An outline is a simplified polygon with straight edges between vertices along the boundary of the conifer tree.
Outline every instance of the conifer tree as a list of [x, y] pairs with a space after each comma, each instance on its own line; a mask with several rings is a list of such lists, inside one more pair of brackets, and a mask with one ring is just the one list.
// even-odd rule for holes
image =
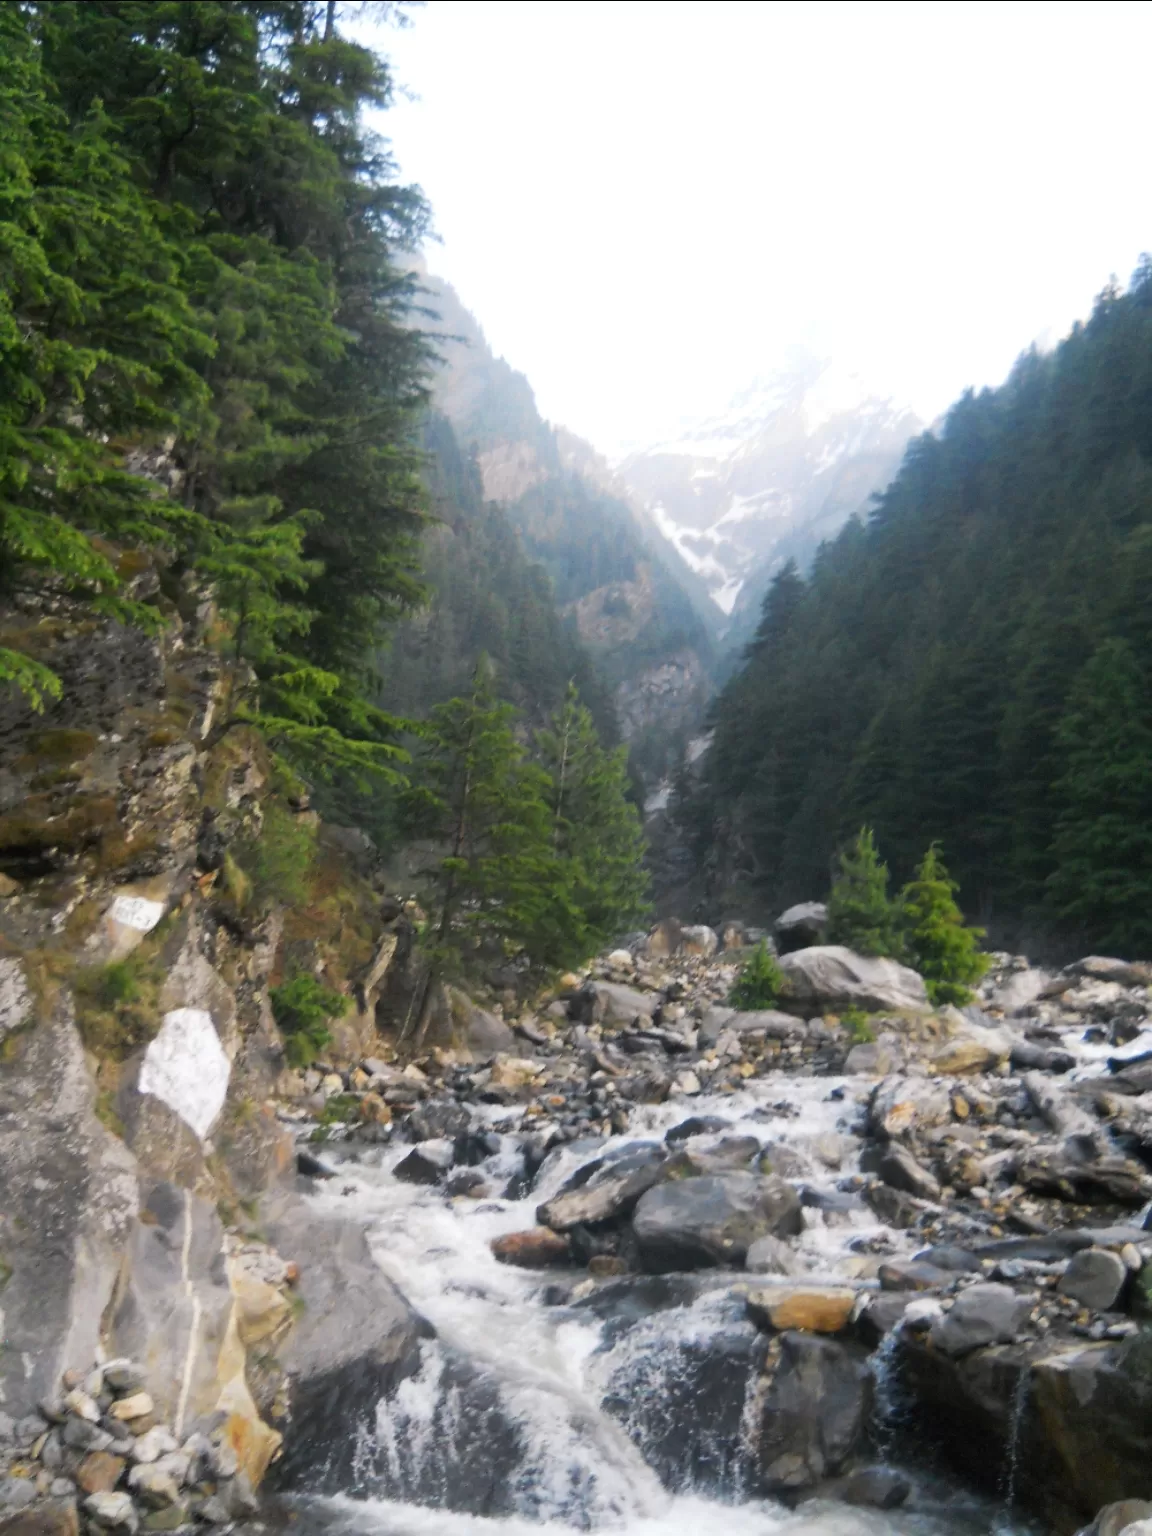
[[1059, 919], [1088, 925], [1103, 944], [1124, 952], [1152, 953], [1152, 710], [1147, 677], [1127, 641], [1112, 639], [1101, 644], [1077, 676], [1056, 733], [1064, 770], [1054, 789], [1058, 812], [1052, 849], [1057, 865], [1048, 882], [1049, 903]]
[[548, 781], [545, 771], [529, 760], [514, 731], [515, 709], [495, 697], [488, 658], [481, 658], [468, 694], [437, 707], [424, 729], [424, 748], [417, 756], [413, 785], [406, 794], [410, 831], [431, 842], [436, 856], [428, 872], [434, 897], [427, 941], [444, 968], [459, 967], [482, 950], [521, 953], [537, 964], [563, 963], [579, 945], [581, 924], [561, 860], [555, 851], [547, 799]]
[[536, 735], [536, 754], [548, 777], [546, 797], [551, 824], [551, 844], [556, 857], [563, 862], [572, 900], [580, 916], [582, 958], [622, 932], [647, 911], [647, 878], [644, 866], [645, 845], [639, 814], [628, 798], [627, 749], [605, 750], [601, 744], [590, 711], [581, 703], [575, 685], [570, 683], [565, 698], [547, 728]]
[[905, 951], [910, 964], [922, 975], [930, 1000], [937, 1005], [950, 1003], [962, 1006], [971, 1001], [971, 987], [987, 971], [988, 959], [977, 947], [984, 934], [982, 929], [966, 927], [960, 910], [955, 901], [956, 883], [952, 881], [941, 859], [937, 844], [932, 844], [911, 881], [905, 886], [900, 899], [900, 921]]
[[830, 943], [842, 945], [864, 955], [885, 956], [897, 953], [898, 942], [893, 905], [887, 893], [889, 875], [887, 865], [880, 860], [872, 829], [863, 827], [851, 845], [839, 854], [839, 870], [833, 881], [828, 910], [828, 938]]

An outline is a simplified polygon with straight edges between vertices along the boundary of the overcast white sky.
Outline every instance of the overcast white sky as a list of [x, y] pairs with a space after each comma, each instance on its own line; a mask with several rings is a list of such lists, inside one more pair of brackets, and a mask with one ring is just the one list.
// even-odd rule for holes
[[1148, 69], [1152, 8], [1146, 3], [1014, 2], [764, 3], [742, 0], [431, 0], [406, 31], [373, 32], [414, 101], [401, 101], [382, 121], [404, 174], [429, 194], [442, 244], [428, 248], [429, 266], [453, 282], [498, 351], [530, 378], [542, 410], [610, 453], [660, 437], [677, 418], [710, 410], [775, 364], [788, 342], [810, 343], [931, 418], [969, 384], [997, 383], [1030, 340], [1061, 335], [1113, 272], [1125, 279], [1152, 238]]

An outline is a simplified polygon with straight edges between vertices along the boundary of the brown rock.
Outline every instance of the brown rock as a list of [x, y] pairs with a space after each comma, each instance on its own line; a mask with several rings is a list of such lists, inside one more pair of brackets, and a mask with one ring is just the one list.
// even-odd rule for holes
[[0, 873], [0, 899], [5, 899], [13, 896], [17, 894], [21, 888], [18, 882], [5, 874]]
[[538, 1227], [525, 1231], [507, 1234], [492, 1240], [491, 1249], [498, 1262], [526, 1268], [537, 1268], [566, 1263], [571, 1258], [568, 1239], [546, 1227]]
[[0, 1536], [79, 1536], [79, 1523], [75, 1503], [53, 1502], [25, 1510], [0, 1520]]
[[836, 1334], [847, 1327], [856, 1299], [856, 1292], [846, 1287], [792, 1285], [776, 1285], [755, 1290], [749, 1293], [747, 1303], [749, 1314], [759, 1326], [767, 1326], [777, 1331], [795, 1330], [805, 1332]]
[[96, 1451], [87, 1455], [81, 1463], [75, 1474], [75, 1482], [85, 1494], [111, 1491], [115, 1488], [125, 1468], [125, 1459], [106, 1451]]
[[588, 1262], [588, 1273], [595, 1278], [605, 1278], [617, 1276], [628, 1273], [628, 1267], [624, 1260], [617, 1256], [609, 1254], [598, 1254], [591, 1257]]
[[359, 1114], [361, 1122], [382, 1125], [387, 1125], [391, 1123], [393, 1116], [392, 1110], [380, 1095], [371, 1092], [363, 1094], [359, 1106]]

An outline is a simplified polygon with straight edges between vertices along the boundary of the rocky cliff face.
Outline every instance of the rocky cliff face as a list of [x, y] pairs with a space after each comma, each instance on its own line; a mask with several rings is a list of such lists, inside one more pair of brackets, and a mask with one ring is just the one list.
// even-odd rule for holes
[[673, 765], [683, 732], [697, 722], [711, 685], [713, 611], [703, 585], [630, 500], [628, 488], [586, 442], [541, 420], [528, 381], [491, 353], [482, 331], [449, 286], [428, 278], [445, 364], [436, 381], [436, 403], [451, 421], [461, 444], [475, 453], [486, 497], [501, 503], [528, 553], [548, 571], [562, 613], [573, 623], [614, 698], [624, 735], [633, 743], [633, 762], [653, 781]]
[[[416, 1332], [416, 1320], [369, 1259], [361, 1231], [313, 1217], [295, 1192], [295, 1141], [281, 1114], [285, 1050], [267, 996], [290, 952], [354, 997], [333, 1049], [360, 1049], [372, 1038], [380, 953], [392, 954], [377, 892], [347, 868], [346, 851], [319, 843], [304, 912], [277, 898], [246, 905], [235, 849], [267, 845], [271, 764], [259, 739], [243, 728], [216, 732], [229, 681], [199, 637], [212, 614], [194, 607], [156, 638], [97, 619], [62, 600], [5, 612], [0, 622], [57, 670], [65, 685], [62, 703], [40, 716], [7, 698], [0, 737], [0, 1429], [22, 1426], [54, 1445], [36, 1472], [0, 1483], [0, 1504], [77, 1473], [85, 1455], [119, 1452], [158, 1423], [178, 1443], [209, 1431], [227, 1467], [224, 1482], [257, 1485], [280, 1446], [298, 1396], [316, 1392], [347, 1359], [350, 1336], [384, 1367], [397, 1365]], [[83, 1381], [95, 1361], [131, 1359], [134, 1384], [150, 1401], [135, 1420], [96, 1403], [111, 1428], [72, 1431], [60, 1383]], [[231, 1519], [227, 1499], [211, 1518]], [[360, 1332], [346, 1335], [350, 1307]]]

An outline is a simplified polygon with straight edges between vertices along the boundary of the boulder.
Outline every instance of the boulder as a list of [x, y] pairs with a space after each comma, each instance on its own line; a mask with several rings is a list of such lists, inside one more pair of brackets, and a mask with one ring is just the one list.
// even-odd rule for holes
[[408, 1183], [431, 1185], [439, 1184], [451, 1168], [454, 1160], [454, 1142], [445, 1138], [440, 1138], [418, 1143], [393, 1169], [394, 1178]]
[[780, 1336], [779, 1355], [774, 1371], [761, 1382], [749, 1414], [751, 1442], [761, 1489], [770, 1495], [807, 1488], [836, 1473], [858, 1445], [863, 1435], [868, 1401], [868, 1376], [866, 1366], [840, 1342], [809, 1333], [789, 1332]]
[[64, 1501], [38, 1504], [33, 1508], [0, 1519], [0, 1536], [79, 1536], [79, 1523], [75, 1503]]
[[89, 1495], [114, 1489], [122, 1476], [126, 1464], [124, 1459], [107, 1451], [97, 1451], [88, 1454], [76, 1470], [75, 1481], [82, 1492]]
[[719, 1116], [707, 1115], [703, 1116], [692, 1116], [673, 1127], [665, 1134], [665, 1141], [669, 1144], [685, 1141], [697, 1136], [714, 1134], [731, 1128], [731, 1121]]
[[775, 1284], [751, 1291], [747, 1298], [748, 1313], [758, 1326], [781, 1332], [792, 1330], [825, 1334], [841, 1333], [848, 1326], [856, 1300], [856, 1292], [848, 1287], [795, 1284]]
[[570, 1000], [569, 1015], [574, 1021], [586, 1024], [604, 1024], [611, 1028], [629, 1025], [637, 1019], [650, 1020], [661, 1000], [655, 993], [644, 993], [620, 984], [602, 981], [590, 981]]
[[685, 1147], [673, 1153], [663, 1167], [661, 1176], [663, 1180], [690, 1178], [750, 1169], [752, 1164], [762, 1155], [761, 1142], [754, 1136], [726, 1137], [711, 1147]]
[[941, 1187], [934, 1175], [922, 1166], [907, 1148], [896, 1144], [891, 1144], [880, 1159], [878, 1171], [884, 1182], [893, 1188], [929, 1201], [939, 1201], [941, 1194]]
[[1028, 967], [1012, 971], [992, 988], [982, 993], [988, 1005], [1009, 1015], [1037, 1000], [1053, 979], [1053, 973], [1042, 969]]
[[881, 1081], [873, 1092], [869, 1103], [868, 1124], [872, 1133], [887, 1139], [893, 1139], [947, 1123], [952, 1117], [952, 1101], [946, 1085], [929, 1079], [894, 1075]]
[[774, 925], [778, 953], [782, 955], [822, 944], [827, 928], [828, 914], [826, 903], [806, 902], [794, 905], [778, 916]]
[[1012, 1342], [1027, 1321], [1031, 1308], [1030, 1300], [1016, 1294], [1010, 1287], [996, 1283], [976, 1283], [960, 1293], [949, 1311], [933, 1323], [929, 1337], [934, 1347], [951, 1356], [962, 1355], [985, 1345]]
[[718, 935], [713, 929], [705, 925], [682, 926], [678, 953], [705, 959], [710, 959], [718, 952], [720, 943]]
[[898, 1508], [905, 1503], [911, 1491], [911, 1485], [905, 1477], [893, 1468], [880, 1466], [861, 1469], [853, 1473], [847, 1480], [842, 1495], [845, 1502], [853, 1505], [888, 1510]]
[[132, 1499], [126, 1492], [97, 1492], [84, 1499], [84, 1509], [91, 1522], [100, 1529], [125, 1533], [129, 1536], [135, 1536], [139, 1526], [139, 1517]]
[[492, 1240], [489, 1246], [499, 1262], [523, 1268], [539, 1268], [571, 1262], [571, 1256], [568, 1238], [546, 1227], [538, 1227], [527, 1231], [505, 1234]]
[[886, 958], [861, 956], [844, 947], [823, 945], [799, 950], [781, 957], [779, 963], [788, 983], [788, 1005], [806, 1013], [832, 1012], [848, 1008], [858, 1008], [867, 1011], [895, 1011], [928, 1012], [931, 1006], [921, 977], [914, 971]]
[[994, 1028], [966, 1017], [953, 1007], [942, 1010], [941, 1017], [950, 1030], [948, 1038], [926, 1053], [925, 1061], [929, 1071], [937, 1075], [953, 1076], [996, 1071], [1008, 1061], [1012, 1048], [1012, 1038], [1007, 1031]]
[[1108, 1310], [1116, 1305], [1127, 1278], [1128, 1269], [1120, 1255], [1103, 1248], [1089, 1247], [1077, 1252], [1069, 1261], [1058, 1282], [1057, 1290], [1096, 1311]]
[[796, 1235], [802, 1228], [801, 1204], [794, 1189], [778, 1177], [730, 1172], [657, 1185], [641, 1197], [633, 1217], [633, 1230], [645, 1269], [657, 1273], [715, 1265], [742, 1266], [750, 1246], [760, 1237]]
[[896, 1292], [938, 1290], [951, 1283], [955, 1278], [955, 1274], [928, 1262], [913, 1260], [894, 1260], [880, 1265], [878, 1275], [882, 1290]]
[[1152, 1520], [1152, 1503], [1139, 1499], [1125, 1499], [1103, 1506], [1082, 1536], [1127, 1536]]
[[412, 1311], [373, 1258], [362, 1223], [319, 1216], [296, 1196], [265, 1204], [265, 1231], [276, 1250], [291, 1255], [299, 1270], [294, 1289], [300, 1301], [288, 1339], [278, 1347], [277, 1360], [286, 1382], [290, 1410], [285, 1419], [283, 1453], [275, 1469], [276, 1483], [284, 1488], [333, 1491], [350, 1486], [356, 1475], [359, 1435], [375, 1425], [378, 1403], [419, 1366], [419, 1341], [429, 1326]]
[[803, 1266], [798, 1256], [784, 1239], [770, 1235], [766, 1235], [755, 1240], [749, 1247], [745, 1257], [745, 1267], [750, 1273], [792, 1276], [803, 1273]]
[[639, 1151], [600, 1168], [585, 1182], [574, 1188], [567, 1188], [539, 1207], [535, 1215], [540, 1223], [556, 1232], [567, 1232], [578, 1226], [604, 1221], [630, 1213], [640, 1198], [663, 1178], [667, 1161], [661, 1149]]
[[807, 1025], [804, 1019], [773, 1009], [741, 1011], [721, 1006], [714, 1006], [706, 1013], [699, 1030], [699, 1040], [702, 1047], [714, 1046], [724, 1032], [730, 1032], [742, 1038], [776, 1039], [784, 1041], [795, 1041], [804, 1039], [807, 1033]]

